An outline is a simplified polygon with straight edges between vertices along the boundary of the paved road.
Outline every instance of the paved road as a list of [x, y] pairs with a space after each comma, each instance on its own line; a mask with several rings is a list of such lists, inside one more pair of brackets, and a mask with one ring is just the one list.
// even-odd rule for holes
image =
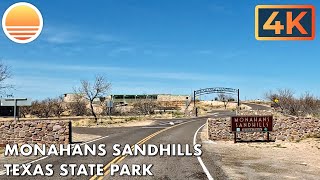
[[[113, 152], [111, 148], [115, 144], [122, 144], [120, 145], [129, 144], [134, 144], [138, 142], [148, 136], [160, 130], [165, 129], [174, 125], [176, 125], [190, 121], [195, 121], [192, 123], [196, 123], [194, 128], [196, 128], [199, 122], [203, 124], [207, 118], [198, 118], [194, 119], [167, 120], [159, 120], [153, 125], [145, 127], [140, 127], [108, 128], [74, 128], [74, 132], [87, 134], [91, 134], [100, 135], [106, 138], [93, 142], [88, 145], [97, 144], [107, 144], [107, 152]], [[54, 156], [46, 158], [37, 162], [36, 164], [41, 164], [43, 167], [47, 164], [53, 164], [54, 168], [53, 169], [55, 173], [54, 176], [50, 177], [37, 176], [35, 177], [23, 177], [24, 180], [31, 179], [29, 180], [40, 179], [88, 179], [88, 176], [72, 177], [65, 177], [63, 178], [59, 176], [59, 168], [61, 164], [87, 164], [100, 163], [106, 165], [115, 158], [110, 154], [108, 154], [104, 157], [92, 156], [82, 157], [84, 156], [60, 157]], [[22, 177], [14, 177], [0, 176], [0, 179], [22, 179]], [[179, 144], [179, 141], [175, 142]], [[163, 143], [166, 144], [165, 140]], [[163, 135], [167, 133], [163, 133]]]
[[249, 106], [253, 109], [251, 110], [269, 110], [272, 108], [264, 105], [261, 105], [249, 103], [242, 103]]
[[[107, 144], [107, 152], [112, 152], [111, 147], [115, 144], [130, 144], [132, 145], [149, 136], [146, 140], [149, 140], [144, 144], [180, 144], [184, 145], [188, 144], [192, 148], [194, 139], [196, 132], [206, 121], [207, 117], [201, 117], [203, 118], [186, 119], [182, 119], [170, 121], [166, 120], [159, 120], [153, 125], [144, 127], [108, 128], [74, 128], [74, 132], [88, 134], [93, 134], [102, 136], [104, 138], [88, 144]], [[176, 179], [207, 179], [207, 176], [204, 171], [197, 158], [193, 156], [189, 157], [154, 156], [150, 157], [143, 156], [134, 157], [129, 156], [117, 159], [117, 164], [153, 164], [152, 172], [155, 175], [151, 177], [144, 177], [141, 179], [159, 179], [163, 180]], [[73, 176], [63, 177], [59, 177], [59, 168], [61, 164], [95, 164], [100, 163], [104, 165], [104, 166], [116, 158], [109, 154], [108, 154], [104, 157], [92, 156], [82, 157], [84, 156], [66, 157], [55, 157], [57, 156], [48, 157], [37, 162], [37, 164], [41, 164], [43, 167], [49, 163], [54, 165], [54, 176], [50, 177], [36, 176], [38, 177], [14, 177], [0, 176], [0, 179], [33, 179], [89, 179], [89, 176], [71, 177]], [[219, 167], [209, 162], [203, 162], [209, 164], [210, 168], [209, 173], [213, 176], [219, 179], [223, 179], [224, 176], [219, 169]], [[232, 112], [226, 112], [220, 111], [211, 115], [213, 117], [227, 117], [235, 114]], [[114, 176], [111, 178], [109, 172], [104, 179], [135, 179], [131, 177], [124, 177]], [[264, 106], [250, 105], [254, 108], [264, 109]], [[199, 137], [196, 135], [196, 141], [199, 141]], [[156, 133], [156, 136], [150, 137], [150, 136]]]

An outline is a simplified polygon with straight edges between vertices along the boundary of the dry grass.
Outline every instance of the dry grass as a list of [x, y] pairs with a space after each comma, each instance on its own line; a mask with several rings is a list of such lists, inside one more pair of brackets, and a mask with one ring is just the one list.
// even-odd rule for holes
[[3, 154], [5, 149], [3, 148], [5, 147], [0, 147], [0, 154]]
[[86, 127], [97, 126], [97, 125], [101, 126], [105, 126], [117, 124], [122, 124], [132, 122], [142, 121], [145, 120], [145, 117], [132, 116], [122, 117], [115, 117], [109, 116], [111, 117], [107, 117], [99, 118], [97, 123], [95, 120], [91, 118], [85, 118], [78, 120], [73, 120], [72, 124], [76, 127]]

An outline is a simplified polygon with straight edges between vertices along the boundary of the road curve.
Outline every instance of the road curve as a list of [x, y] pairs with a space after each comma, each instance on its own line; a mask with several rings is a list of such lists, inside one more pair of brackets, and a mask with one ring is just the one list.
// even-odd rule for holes
[[[199, 135], [195, 134], [199, 128], [206, 122], [207, 117], [200, 118], [173, 120], [169, 124], [167, 119], [153, 125], [145, 127], [108, 128], [75, 128], [74, 131], [78, 133], [91, 134], [95, 134], [104, 137], [96, 141], [88, 143], [88, 145], [97, 144], [106, 144], [108, 152], [113, 152], [112, 147], [115, 144], [129, 144], [133, 145], [142, 140], [148, 140], [143, 142], [146, 144], [179, 144], [193, 146], [193, 140], [195, 136], [197, 143], [201, 143], [199, 139]], [[130, 165], [135, 164], [153, 164], [152, 172], [155, 176], [145, 177], [116, 176], [110, 177], [110, 173], [106, 173], [105, 179], [158, 179], [162, 180], [173, 179], [209, 179], [203, 168], [195, 156], [187, 157], [154, 156], [150, 157], [146, 156], [142, 156], [132, 157], [128, 156], [116, 161], [119, 165], [124, 164]], [[61, 164], [102, 164], [105, 166], [114, 160], [116, 158], [110, 153], [104, 157], [92, 156], [57, 157], [53, 156], [45, 158], [37, 162], [37, 164], [41, 164], [43, 167], [47, 164], [53, 164], [55, 173], [52, 177], [35, 176], [13, 177], [1, 176], [1, 179], [22, 179], [26, 180], [59, 179], [88, 179], [91, 177], [85, 176], [75, 176], [59, 177], [59, 168]], [[204, 152], [202, 156], [204, 165], [209, 166], [208, 170], [209, 174], [218, 179], [224, 179], [225, 176], [218, 166], [211, 162], [212, 158], [208, 157], [208, 153]], [[219, 112], [219, 114], [215, 114], [214, 117], [228, 117], [234, 114], [233, 112]], [[269, 108], [265, 106], [253, 104], [245, 104], [250, 106], [254, 109], [268, 110]], [[95, 177], [91, 179], [104, 179], [101, 177]]]

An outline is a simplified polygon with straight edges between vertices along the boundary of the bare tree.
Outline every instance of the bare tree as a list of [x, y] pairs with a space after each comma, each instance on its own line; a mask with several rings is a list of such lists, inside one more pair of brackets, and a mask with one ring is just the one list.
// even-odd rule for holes
[[294, 115], [298, 115], [300, 108], [301, 103], [294, 98], [294, 92], [289, 89], [278, 89], [277, 92], [275, 92], [269, 91], [265, 96], [270, 100], [274, 102], [276, 98], [278, 100], [277, 104], [281, 109], [283, 112], [289, 114]]
[[47, 118], [51, 116], [52, 115], [53, 105], [54, 104], [52, 99], [50, 98], [48, 98], [42, 101], [41, 102], [40, 108], [41, 107], [40, 111], [42, 115], [40, 116]]
[[84, 100], [78, 99], [76, 101], [68, 103], [68, 109], [72, 110], [71, 111], [71, 115], [80, 116], [86, 115], [87, 114], [87, 110], [86, 103]]
[[6, 90], [12, 88], [13, 88], [13, 86], [8, 84], [7, 85], [5, 81], [11, 77], [11, 73], [9, 67], [2, 62], [0, 62], [0, 91], [1, 93], [5, 93]]
[[275, 92], [269, 91], [270, 92], [266, 93], [265, 97], [273, 102], [276, 98], [279, 102], [275, 102], [281, 109], [283, 113], [284, 113], [297, 116], [310, 114], [311, 115], [319, 114], [318, 113], [320, 109], [320, 100], [309, 93], [308, 92], [298, 98], [295, 97], [293, 91], [292, 91], [288, 89], [279, 89]]
[[42, 118], [47, 118], [53, 116], [54, 102], [52, 98], [48, 98], [41, 101], [33, 101], [31, 107], [30, 114]]
[[31, 107], [31, 115], [34, 115], [40, 118], [45, 117], [49, 117], [51, 110], [51, 108], [49, 108], [49, 98], [41, 101], [33, 101]]
[[136, 101], [133, 105], [134, 111], [138, 113], [139, 114], [149, 115], [150, 114], [154, 112], [158, 107], [158, 105], [156, 101], [151, 99], [140, 99]]
[[95, 118], [95, 122], [97, 122], [97, 116], [94, 109], [93, 104], [95, 99], [105, 96], [107, 93], [111, 88], [111, 83], [108, 82], [105, 78], [105, 77], [99, 75], [95, 77], [95, 81], [92, 86], [89, 81], [85, 80], [81, 80], [81, 86], [77, 91], [76, 89], [76, 94], [81, 94], [85, 97], [84, 98], [88, 100], [90, 104], [91, 113], [94, 117]]
[[300, 97], [300, 100], [302, 108], [301, 108], [304, 114], [317, 114], [319, 112], [320, 106], [320, 102], [316, 97], [312, 95], [308, 92], [305, 93], [305, 94]]
[[218, 96], [218, 100], [223, 102], [224, 104], [225, 109], [226, 109], [229, 102], [233, 100], [234, 99], [230, 96], [223, 93], [219, 93]]
[[51, 103], [52, 105], [52, 112], [55, 116], [60, 117], [61, 115], [64, 111], [63, 101], [63, 97], [61, 96], [58, 97], [53, 99], [49, 99], [53, 102]]
[[39, 101], [35, 100], [37, 101], [33, 101], [31, 105], [31, 107], [30, 114], [38, 117], [41, 117], [41, 105], [40, 101]]
[[274, 91], [269, 90], [271, 91], [266, 92], [264, 95], [266, 99], [273, 102], [277, 99], [279, 99], [279, 95], [278, 94], [273, 92]]
[[25, 118], [26, 116], [27, 115], [31, 113], [31, 107], [29, 106], [23, 106], [19, 107], [19, 112], [21, 116]]

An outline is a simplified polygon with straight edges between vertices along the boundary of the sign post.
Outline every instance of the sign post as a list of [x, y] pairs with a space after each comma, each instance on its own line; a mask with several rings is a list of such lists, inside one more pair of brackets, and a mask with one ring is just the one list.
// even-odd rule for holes
[[108, 109], [108, 114], [111, 115], [111, 110], [113, 107], [113, 100], [110, 100], [106, 102], [106, 105]]
[[235, 116], [231, 117], [231, 131], [234, 132], [234, 140], [235, 144], [237, 142], [236, 139], [237, 133], [244, 132], [266, 132], [267, 134], [267, 139], [268, 143], [270, 141], [269, 136], [269, 132], [273, 131], [273, 116], [271, 115], [269, 116]]
[[14, 108], [14, 120], [18, 119], [17, 118], [17, 111], [19, 106], [31, 106], [31, 100], [27, 98], [10, 98], [6, 99], [0, 99], [1, 103], [1, 106], [13, 106]]
[[17, 99], [14, 99], [14, 120], [16, 120], [17, 104]]

